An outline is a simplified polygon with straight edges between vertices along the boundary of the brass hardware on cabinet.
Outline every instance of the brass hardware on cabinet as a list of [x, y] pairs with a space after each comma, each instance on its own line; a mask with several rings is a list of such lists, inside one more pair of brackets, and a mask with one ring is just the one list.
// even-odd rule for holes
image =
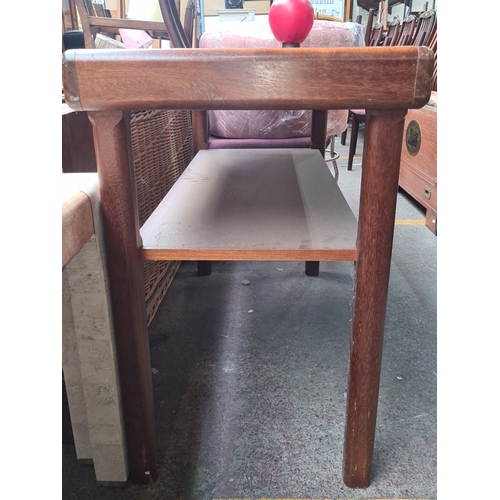
[[430, 199], [431, 197], [431, 189], [427, 187], [424, 187], [424, 193], [423, 193], [425, 198]]
[[421, 144], [421, 132], [419, 124], [416, 120], [412, 120], [408, 125], [406, 132], [406, 145], [408, 153], [412, 156], [416, 156], [420, 150]]

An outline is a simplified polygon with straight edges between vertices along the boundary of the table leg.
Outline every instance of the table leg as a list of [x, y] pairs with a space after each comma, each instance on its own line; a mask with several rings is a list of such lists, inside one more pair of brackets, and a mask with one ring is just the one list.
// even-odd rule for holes
[[[204, 150], [208, 148], [208, 140], [209, 132], [207, 111], [193, 110], [191, 113], [192, 119], [193, 141], [193, 157], [201, 150]], [[211, 275], [212, 271], [211, 261], [198, 261], [198, 275], [203, 276]]]
[[[328, 112], [325, 110], [312, 110], [311, 137], [311, 149], [318, 149], [323, 157], [325, 157], [326, 138], [327, 128]], [[306, 261], [305, 266], [305, 274], [308, 276], [319, 276], [320, 262], [318, 261]]]
[[157, 479], [155, 420], [151, 364], [147, 326], [143, 271], [140, 250], [142, 243], [140, 235], [134, 177], [130, 171], [125, 123], [122, 112], [112, 111], [88, 112], [93, 127], [101, 200], [103, 221], [106, 237], [106, 253], [117, 353], [130, 477], [133, 482], [141, 484], [151, 483]]
[[355, 115], [351, 113], [351, 136], [349, 148], [348, 161], [348, 165], [347, 170], [350, 171], [352, 170], [353, 162], [353, 158], [356, 154], [357, 138], [359, 130], [359, 121]]
[[370, 485], [381, 364], [382, 350], [391, 258], [400, 161], [404, 121], [406, 110], [374, 111], [367, 118], [360, 198], [360, 211], [358, 225], [358, 258], [356, 264], [356, 275], [348, 391], [344, 459], [344, 483], [351, 488], [366, 488]]
[[198, 271], [198, 275], [202, 276], [206, 276], [211, 275], [212, 271], [211, 261], [198, 261], [197, 265]]

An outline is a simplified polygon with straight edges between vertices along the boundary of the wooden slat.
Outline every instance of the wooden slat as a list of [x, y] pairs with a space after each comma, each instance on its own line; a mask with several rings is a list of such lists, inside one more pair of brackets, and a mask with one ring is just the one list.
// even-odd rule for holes
[[165, 32], [166, 37], [166, 29], [164, 23], [155, 21], [149, 21], [125, 19], [101, 17], [89, 17], [90, 26], [97, 26], [105, 30], [109, 28], [116, 28], [139, 29], [149, 31], [149, 30], [154, 31]]
[[78, 16], [76, 7], [75, 2], [75, 0], [69, 0], [69, 8], [71, 20], [71, 26], [73, 30], [77, 30], [79, 29], [78, 22]]
[[240, 150], [201, 150], [193, 161], [141, 229], [143, 244], [142, 256], [146, 260], [340, 260], [352, 261], [356, 259], [356, 245], [357, 223], [319, 151], [306, 149], [286, 150]]
[[105, 15], [104, 6], [101, 4], [95, 3], [93, 4], [95, 12], [98, 17], [105, 17]]
[[337, 109], [363, 108], [392, 109], [421, 107], [429, 101], [434, 59], [432, 51], [426, 47], [403, 47], [302, 48], [298, 50], [266, 49], [228, 49], [108, 50], [70, 50], [63, 53], [63, 73], [66, 102], [76, 110], [127, 109]]

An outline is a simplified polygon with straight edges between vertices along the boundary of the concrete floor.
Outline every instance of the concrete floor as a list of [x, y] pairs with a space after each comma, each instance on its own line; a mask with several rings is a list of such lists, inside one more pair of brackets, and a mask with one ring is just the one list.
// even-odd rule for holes
[[[342, 462], [354, 268], [352, 263], [321, 263], [319, 277], [305, 277], [303, 262], [214, 262], [212, 276], [198, 277], [195, 263], [183, 263], [150, 327], [157, 422], [159, 480], [151, 487], [105, 488], [96, 484], [91, 466], [78, 465], [72, 445], [63, 446], [63, 499], [148, 500], [263, 498], [408, 499], [435, 499], [437, 494], [436, 379], [436, 236], [420, 223], [425, 217], [423, 210], [401, 191], [398, 199], [378, 413], [372, 485], [366, 490], [350, 490], [342, 482]], [[341, 146], [337, 138], [336, 151], [341, 155], [339, 185], [356, 216], [361, 174], [361, 158], [356, 159], [353, 172], [346, 171], [348, 146]], [[357, 153], [362, 151], [362, 129]]]

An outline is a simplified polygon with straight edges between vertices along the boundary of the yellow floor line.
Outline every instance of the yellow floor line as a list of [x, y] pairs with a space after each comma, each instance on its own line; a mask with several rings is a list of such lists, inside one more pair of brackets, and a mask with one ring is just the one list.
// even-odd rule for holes
[[424, 226], [427, 220], [423, 219], [396, 219], [395, 221], [395, 225], [417, 226]]
[[[348, 160], [348, 156], [340, 156], [336, 159], [341, 160]], [[352, 157], [354, 158], [352, 159], [360, 160], [358, 159], [362, 159], [362, 156], [358, 155], [356, 155]]]

